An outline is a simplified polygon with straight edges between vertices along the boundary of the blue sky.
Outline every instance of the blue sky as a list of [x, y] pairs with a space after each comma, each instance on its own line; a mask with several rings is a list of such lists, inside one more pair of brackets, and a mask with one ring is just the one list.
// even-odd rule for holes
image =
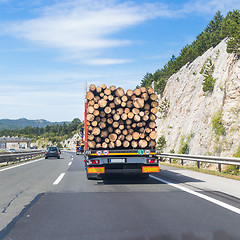
[[240, 9], [240, 0], [234, 0], [134, 0], [130, 1], [120, 0], [34, 0], [0, 0], [0, 119], [5, 118], [15, 119], [23, 117], [30, 119], [45, 119], [51, 121], [71, 120], [76, 117], [83, 119], [83, 112], [85, 83], [100, 85], [104, 84], [120, 86], [126, 89], [134, 89], [147, 72], [153, 72], [162, 67], [173, 55], [178, 56], [179, 52], [186, 44], [190, 44], [207, 25], [219, 9], [225, 17], [227, 12], [236, 9]]

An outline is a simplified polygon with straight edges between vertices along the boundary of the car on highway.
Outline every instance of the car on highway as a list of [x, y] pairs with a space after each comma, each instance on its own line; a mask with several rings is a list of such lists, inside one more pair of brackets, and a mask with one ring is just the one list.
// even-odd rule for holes
[[45, 159], [49, 158], [50, 157], [55, 157], [59, 159], [60, 157], [59, 149], [56, 147], [47, 147], [47, 149], [45, 151]]
[[9, 152], [16, 152], [16, 150], [14, 149], [9, 149], [8, 153]]

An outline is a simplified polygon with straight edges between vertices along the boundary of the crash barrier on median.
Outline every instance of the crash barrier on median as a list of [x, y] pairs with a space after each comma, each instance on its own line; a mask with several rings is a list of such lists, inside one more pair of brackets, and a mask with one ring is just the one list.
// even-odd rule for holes
[[25, 160], [23, 161], [31, 160], [38, 157], [42, 157], [44, 155], [44, 151], [40, 150], [41, 151], [28, 152], [22, 153], [18, 153], [2, 154], [0, 156], [0, 163], [4, 163], [6, 162], [7, 164], [11, 162], [19, 162]]
[[231, 157], [227, 157], [209, 156], [194, 155], [180, 154], [164, 153], [160, 153], [156, 155], [161, 159], [162, 158], [168, 158], [171, 164], [171, 160], [174, 159], [180, 159], [182, 165], [184, 164], [184, 160], [191, 161], [196, 161], [197, 163], [197, 167], [200, 168], [200, 163], [203, 162], [218, 164], [218, 171], [221, 172], [221, 165], [229, 165], [240, 166], [240, 158]]

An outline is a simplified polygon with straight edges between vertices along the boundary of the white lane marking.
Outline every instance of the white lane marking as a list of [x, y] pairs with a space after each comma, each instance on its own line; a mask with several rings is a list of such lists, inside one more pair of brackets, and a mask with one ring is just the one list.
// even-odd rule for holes
[[150, 177], [154, 179], [162, 182], [169, 185], [174, 187], [191, 194], [206, 200], [220, 206], [238, 214], [240, 214], [240, 209], [223, 202], [215, 199], [211, 197], [209, 197], [203, 194], [196, 192], [185, 187], [181, 186], [177, 184], [172, 183], [157, 177], [150, 175]]
[[69, 161], [68, 166], [71, 166], [72, 162], [70, 162]]
[[37, 162], [45, 159], [46, 158], [42, 158], [40, 159], [35, 160], [28, 162], [24, 163], [14, 166], [5, 168], [0, 170], [0, 172], [1, 172], [15, 168], [23, 166], [29, 164]]
[[61, 173], [59, 177], [54, 181], [53, 185], [55, 185], [59, 184], [63, 177], [64, 177], [65, 173]]

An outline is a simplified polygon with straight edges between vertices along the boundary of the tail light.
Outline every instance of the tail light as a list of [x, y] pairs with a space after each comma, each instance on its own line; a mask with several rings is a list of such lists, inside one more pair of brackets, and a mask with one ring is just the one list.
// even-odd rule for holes
[[147, 163], [157, 163], [157, 159], [147, 159]]
[[93, 164], [99, 164], [100, 161], [98, 160], [90, 160], [90, 163]]

